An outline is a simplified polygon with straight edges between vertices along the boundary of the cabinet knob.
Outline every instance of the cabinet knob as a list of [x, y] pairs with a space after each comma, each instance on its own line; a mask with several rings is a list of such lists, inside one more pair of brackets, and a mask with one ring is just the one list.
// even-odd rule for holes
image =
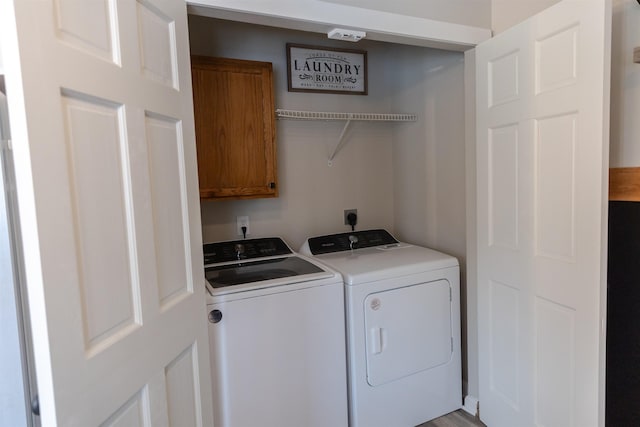
[[275, 182], [271, 182], [269, 185], [269, 188], [274, 189], [276, 188], [276, 184]]

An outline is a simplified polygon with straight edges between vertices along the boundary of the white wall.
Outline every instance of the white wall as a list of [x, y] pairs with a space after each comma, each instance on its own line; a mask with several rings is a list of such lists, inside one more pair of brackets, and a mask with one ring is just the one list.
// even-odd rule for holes
[[495, 34], [499, 33], [513, 26], [531, 16], [547, 8], [561, 0], [491, 0], [491, 28]]
[[610, 167], [635, 167], [640, 166], [640, 64], [633, 63], [633, 47], [640, 47], [640, 4], [635, 0], [613, 0], [612, 47], [611, 116]]
[[487, 28], [491, 28], [491, 0], [404, 0], [391, 2], [387, 0], [321, 0], [328, 2], [376, 10], [411, 16], [466, 25]]
[[[25, 390], [26, 378], [23, 371], [21, 337], [22, 330], [20, 319], [21, 314], [19, 301], [18, 282], [15, 270], [13, 238], [13, 224], [8, 214], [10, 207], [4, 188], [13, 184], [5, 182], [6, 167], [7, 161], [3, 142], [0, 155], [0, 342], [2, 346], [0, 353], [0, 405], [0, 426], [12, 426], [19, 427], [28, 425]], [[0, 91], [0, 139], [9, 139], [10, 135], [8, 127], [8, 113], [5, 95]], [[0, 74], [0, 87], [4, 77]]]
[[[458, 256], [464, 256], [464, 127], [463, 54], [414, 47], [363, 41], [355, 45], [337, 42], [312, 34], [190, 16], [191, 53], [269, 61], [273, 63], [276, 106], [281, 108], [326, 111], [405, 112], [419, 114], [417, 123], [387, 123], [355, 122], [347, 134], [347, 145], [337, 154], [332, 168], [327, 166], [327, 157], [337, 142], [343, 123], [279, 120], [277, 124], [278, 162], [280, 197], [275, 199], [203, 202], [204, 240], [235, 238], [235, 215], [250, 215], [252, 232], [256, 236], [280, 234], [297, 247], [307, 235], [343, 231], [343, 209], [357, 208], [359, 212], [359, 228], [382, 227], [397, 231], [401, 238], [435, 247]], [[339, 46], [368, 50], [369, 92], [368, 96], [291, 93], [286, 90], [285, 42], [307, 43], [325, 46]]]
[[[279, 235], [297, 249], [308, 236], [349, 230], [343, 223], [343, 209], [358, 208], [359, 228], [378, 227], [393, 228], [392, 125], [388, 123], [354, 122], [346, 136], [347, 144], [336, 156], [331, 167], [326, 164], [342, 130], [344, 122], [277, 120], [276, 128], [279, 198], [236, 201], [211, 201], [202, 203], [203, 239], [207, 241], [237, 238], [235, 220], [236, 215], [249, 215], [252, 237]], [[277, 108], [323, 111], [390, 112], [390, 92], [385, 59], [390, 48], [380, 43], [362, 42], [357, 45], [329, 40], [318, 35], [191, 16], [190, 21], [191, 53], [273, 62], [275, 102]], [[369, 91], [368, 96], [296, 93], [287, 91], [286, 58], [286, 42], [364, 49], [368, 51]]]
[[394, 149], [393, 156], [394, 178], [394, 226], [397, 237], [403, 240], [433, 248], [455, 256], [459, 259], [461, 267], [461, 299], [464, 392], [467, 388], [468, 352], [472, 361], [477, 359], [475, 350], [467, 346], [467, 318], [465, 196], [465, 113], [464, 56], [458, 53], [432, 51], [426, 56], [423, 49], [406, 46], [397, 46], [389, 60], [395, 65], [393, 108], [421, 112], [421, 120], [414, 126], [394, 126]]
[[421, 112], [421, 118], [415, 126], [408, 127], [394, 126], [394, 194], [396, 198], [394, 223], [397, 233], [404, 239], [432, 247], [463, 258], [465, 251], [465, 180], [464, 79], [464, 58], [462, 54], [447, 52], [433, 52], [429, 55], [420, 54], [422, 49], [405, 46], [397, 46], [390, 60], [397, 65], [393, 81], [395, 85], [393, 103], [396, 109], [407, 109]]

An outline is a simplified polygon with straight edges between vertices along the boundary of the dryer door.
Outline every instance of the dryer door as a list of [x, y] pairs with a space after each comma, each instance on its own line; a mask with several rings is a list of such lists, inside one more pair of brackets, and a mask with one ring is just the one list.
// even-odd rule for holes
[[375, 387], [421, 371], [445, 364], [451, 359], [452, 349], [451, 307], [450, 284], [445, 279], [371, 294], [367, 296], [364, 302], [367, 353], [366, 358], [368, 384]]

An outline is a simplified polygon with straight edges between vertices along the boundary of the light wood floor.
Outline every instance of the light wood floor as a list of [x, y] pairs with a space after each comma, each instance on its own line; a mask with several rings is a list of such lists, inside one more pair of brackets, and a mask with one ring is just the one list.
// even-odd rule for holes
[[462, 410], [456, 411], [418, 426], [416, 427], [486, 427], [486, 425], [476, 418]]

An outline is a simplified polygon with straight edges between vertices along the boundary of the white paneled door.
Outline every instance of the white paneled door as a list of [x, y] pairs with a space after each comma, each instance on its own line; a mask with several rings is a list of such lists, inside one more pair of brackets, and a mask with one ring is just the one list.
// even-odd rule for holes
[[7, 87], [9, 97], [18, 195], [42, 424], [46, 426], [211, 426], [213, 422], [204, 295], [201, 240], [186, 8], [184, 0], [18, 0], [3, 2], [0, 12]]
[[604, 330], [606, 286], [606, 253], [610, 22], [610, 2], [598, 0], [565, 0], [477, 47], [477, 188], [479, 357], [481, 418], [489, 427], [587, 427], [604, 425]]

